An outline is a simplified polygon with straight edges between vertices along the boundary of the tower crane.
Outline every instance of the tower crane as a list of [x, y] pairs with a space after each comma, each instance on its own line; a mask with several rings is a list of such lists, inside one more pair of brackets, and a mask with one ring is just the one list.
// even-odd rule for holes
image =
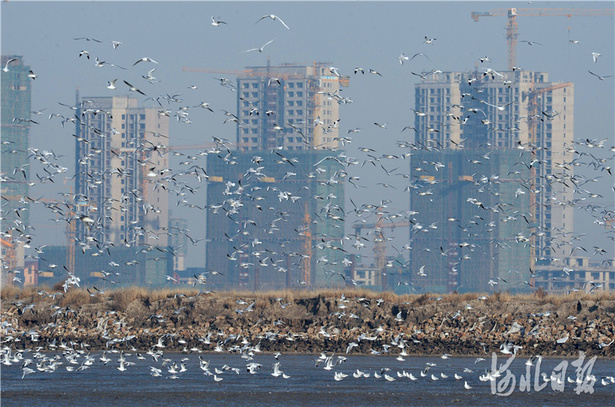
[[355, 233], [358, 237], [363, 229], [375, 229], [376, 233], [374, 239], [374, 256], [376, 264], [377, 273], [376, 278], [376, 285], [381, 285], [383, 290], [386, 289], [386, 274], [384, 271], [386, 261], [385, 260], [386, 253], [385, 240], [383, 232], [384, 228], [394, 229], [397, 227], [408, 227], [412, 225], [412, 223], [408, 221], [400, 222], [384, 222], [384, 218], [380, 212], [377, 221], [374, 223], [357, 223], [353, 225], [355, 229]]
[[518, 34], [517, 16], [529, 17], [530, 16], [564, 16], [570, 18], [574, 16], [593, 16], [614, 15], [614, 9], [574, 9], [552, 8], [520, 9], [522, 8], [510, 8], [506, 9], [495, 9], [484, 12], [471, 12], [471, 18], [477, 23], [481, 17], [507, 16], [508, 20], [506, 28], [506, 34], [508, 46], [508, 70], [511, 72], [516, 65], [516, 50]]

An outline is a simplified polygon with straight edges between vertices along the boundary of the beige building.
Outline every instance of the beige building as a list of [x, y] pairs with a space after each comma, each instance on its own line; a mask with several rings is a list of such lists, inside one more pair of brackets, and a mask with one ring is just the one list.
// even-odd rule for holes
[[535, 282], [535, 288], [541, 288], [550, 293], [565, 293], [575, 291], [593, 292], [594, 291], [611, 291], [615, 290], [615, 260], [593, 261], [586, 257], [572, 257], [546, 265], [537, 265], [536, 270], [537, 276]]
[[335, 148], [339, 146], [339, 105], [349, 101], [341, 95], [341, 86], [347, 86], [349, 78], [336, 75], [330, 64], [324, 63], [315, 63], [311, 65], [301, 65], [285, 64], [277, 66], [251, 67], [246, 69], [243, 76], [237, 77], [238, 109], [238, 126], [237, 143], [240, 151], [249, 151], [268, 150], [278, 147], [288, 150], [295, 150]]
[[109, 245], [142, 246], [146, 245], [167, 246], [168, 206], [168, 193], [164, 179], [168, 165], [168, 156], [164, 150], [164, 143], [168, 143], [169, 129], [169, 117], [157, 109], [138, 107], [138, 99], [125, 96], [110, 97], [89, 97], [82, 100], [78, 111], [81, 121], [77, 126], [75, 196], [76, 214], [82, 221], [78, 223], [76, 236], [78, 246], [87, 247]]

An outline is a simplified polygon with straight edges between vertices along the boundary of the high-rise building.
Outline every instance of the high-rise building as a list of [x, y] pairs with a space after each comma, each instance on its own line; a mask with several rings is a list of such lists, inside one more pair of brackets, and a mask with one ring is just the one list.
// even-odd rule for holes
[[347, 100], [340, 94], [342, 86], [347, 86], [348, 78], [335, 75], [330, 69], [331, 63], [315, 63], [311, 65], [301, 65], [285, 64], [278, 66], [250, 67], [245, 70], [245, 75], [237, 77], [238, 109], [238, 123], [237, 144], [240, 151], [249, 151], [268, 150], [278, 147], [288, 150], [323, 149], [339, 147], [338, 134], [339, 106]]
[[81, 118], [77, 124], [76, 143], [75, 212], [82, 221], [77, 223], [76, 238], [80, 246], [106, 245], [145, 246], [167, 246], [168, 208], [168, 194], [163, 176], [168, 169], [168, 157], [160, 140], [167, 142], [169, 133], [169, 118], [156, 109], [139, 107], [137, 99], [125, 96], [110, 97], [86, 97], [78, 104], [77, 117]]
[[413, 181], [410, 199], [412, 214], [411, 238], [412, 244], [411, 254], [412, 282], [415, 290], [429, 292], [478, 292], [494, 290], [524, 291], [530, 288], [524, 281], [530, 281], [530, 241], [529, 220], [531, 216], [529, 194], [523, 185], [530, 175], [529, 169], [518, 163], [526, 159], [529, 154], [509, 149], [465, 149], [421, 151], [413, 152], [411, 174]]
[[14, 55], [6, 56], [2, 55], [0, 64], [8, 69], [2, 72], [1, 87], [1, 117], [2, 133], [1, 156], [1, 194], [3, 198], [1, 211], [2, 219], [2, 267], [3, 283], [10, 283], [11, 279], [5, 281], [5, 271], [18, 269], [23, 270], [24, 262], [24, 245], [29, 240], [28, 236], [29, 218], [28, 203], [29, 177], [30, 172], [28, 163], [29, 133], [32, 122], [31, 117], [31, 83], [33, 79], [29, 78], [30, 67], [25, 65], [22, 57]]
[[333, 287], [345, 285], [343, 260], [346, 255], [342, 246], [344, 231], [344, 173], [343, 160], [327, 159], [333, 152], [320, 150], [287, 151], [277, 150], [260, 152], [232, 152], [225, 156], [209, 154], [207, 162], [208, 183], [207, 190], [207, 241], [206, 264], [208, 284], [217, 289], [267, 290], [308, 287]]
[[182, 271], [186, 270], [186, 266], [185, 262], [187, 254], [188, 237], [186, 233], [188, 229], [188, 220], [183, 218], [169, 217], [169, 229], [168, 238], [169, 246], [174, 250], [173, 263], [173, 272]]
[[343, 236], [345, 158], [334, 151], [339, 147], [339, 106], [348, 101], [340, 95], [341, 87], [348, 85], [348, 78], [337, 75], [328, 62], [309, 65], [282, 64], [278, 66], [248, 67], [237, 80], [237, 150], [225, 156], [209, 154], [207, 162], [208, 183], [207, 198], [207, 241], [206, 258], [209, 282], [214, 288], [267, 290], [294, 287], [328, 287], [344, 285], [342, 240]]
[[[547, 73], [518, 71], [500, 72], [488, 69], [481, 72], [433, 72], [426, 74], [415, 89], [415, 115], [416, 143], [422, 149], [412, 157], [412, 177], [423, 189], [419, 193], [438, 191], [438, 197], [432, 197], [432, 201], [442, 200], [451, 204], [478, 207], [491, 214], [489, 219], [473, 220], [486, 227], [482, 234], [491, 238], [480, 243], [482, 253], [502, 253], [508, 239], [528, 246], [529, 267], [515, 265], [517, 253], [506, 259], [485, 259], [485, 265], [475, 268], [473, 272], [480, 284], [472, 286], [477, 289], [500, 289], [506, 269], [527, 274], [537, 261], [549, 261], [554, 258], [564, 256], [573, 229], [573, 191], [566, 182], [573, 177], [573, 168], [567, 165], [574, 157], [573, 113], [574, 89], [573, 84], [549, 82]], [[454, 290], [466, 276], [455, 277], [461, 272], [454, 262], [448, 265], [448, 272], [441, 266], [438, 273], [430, 274], [440, 282], [423, 279], [425, 288], [442, 291]], [[424, 247], [418, 247], [416, 239], [413, 249], [413, 272], [416, 276], [424, 262], [424, 253], [435, 250], [450, 254], [449, 242], [462, 243], [448, 236], [442, 236]], [[415, 216], [421, 225], [441, 224], [442, 213], [433, 212], [433, 217], [428, 216], [429, 207], [423, 207], [423, 213], [414, 207], [423, 196], [414, 191], [411, 195], [411, 209], [420, 213]], [[511, 218], [524, 221], [525, 230], [502, 224]], [[474, 196], [464, 196], [464, 185], [475, 185]], [[458, 212], [462, 218], [460, 228], [466, 230], [471, 219]], [[512, 185], [515, 191], [504, 191], [506, 185]], [[432, 179], [435, 185], [424, 184]], [[498, 229], [488, 226], [494, 222]], [[491, 288], [483, 284], [490, 281]], [[421, 172], [431, 168], [431, 172]]]

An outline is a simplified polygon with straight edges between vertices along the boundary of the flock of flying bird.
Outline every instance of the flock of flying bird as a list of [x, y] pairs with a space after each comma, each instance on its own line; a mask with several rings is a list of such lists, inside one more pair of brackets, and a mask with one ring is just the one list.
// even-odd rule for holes
[[[123, 375], [147, 372], [153, 377], [172, 380], [202, 375], [216, 383], [226, 380], [231, 383], [243, 382], [241, 375], [268, 375], [281, 380], [289, 379], [296, 375], [304, 380], [328, 380], [341, 381], [351, 376], [355, 379], [370, 379], [389, 382], [400, 381], [422, 383], [449, 382], [448, 387], [458, 383], [467, 391], [479, 386], [484, 391], [502, 378], [503, 372], [500, 365], [495, 369], [484, 357], [477, 357], [470, 363], [450, 365], [448, 359], [453, 355], [445, 353], [438, 358], [430, 358], [423, 364], [410, 366], [406, 359], [413, 344], [420, 343], [421, 330], [416, 328], [410, 336], [382, 326], [363, 332], [348, 344], [344, 353], [329, 355], [323, 352], [313, 362], [313, 369], [322, 369], [322, 372], [306, 370], [305, 361], [292, 360], [301, 356], [288, 356], [278, 352], [262, 353], [261, 347], [269, 341], [285, 342], [303, 340], [307, 334], [266, 330], [252, 339], [240, 334], [234, 334], [214, 329], [203, 335], [194, 336], [188, 341], [176, 333], [149, 333], [155, 339], [148, 348], [135, 348], [136, 336], [126, 324], [126, 317], [115, 311], [108, 311], [98, 322], [101, 338], [107, 342], [103, 351], [92, 350], [87, 340], [81, 342], [56, 338], [43, 339], [43, 333], [75, 318], [78, 312], [66, 307], [52, 306], [56, 311], [52, 317], [55, 322], [41, 325], [40, 329], [14, 326], [7, 319], [2, 322], [3, 335], [0, 362], [3, 366], [3, 375], [12, 374], [14, 379], [20, 377], [14, 368], [21, 368], [21, 379], [31, 376], [65, 371], [71, 375], [91, 369], [110, 374], [116, 369]], [[593, 374], [563, 376], [553, 371], [549, 377], [544, 371], [534, 379], [543, 387], [551, 383], [552, 389], [563, 388], [565, 383], [608, 386], [615, 384], [615, 377], [606, 375], [597, 377]], [[371, 344], [371, 354], [389, 356], [381, 368], [346, 368], [346, 363], [360, 343]], [[355, 303], [379, 307], [386, 301], [382, 298], [376, 300], [359, 297], [347, 297], [343, 294], [334, 301], [340, 311], [331, 315], [341, 314]], [[521, 347], [507, 340], [500, 345], [498, 353], [506, 357], [515, 356]], [[177, 309], [153, 314], [148, 319], [164, 325], [169, 313], [179, 315], [186, 306]], [[341, 331], [333, 326], [322, 326], [317, 335], [325, 340], [336, 337]], [[237, 314], [253, 312], [255, 303], [237, 299]], [[16, 302], [22, 316], [32, 311], [36, 304], [27, 305]], [[528, 368], [541, 362], [542, 356], [532, 356], [524, 363]], [[528, 335], [540, 336], [542, 330], [539, 322]], [[517, 333], [522, 326], [514, 323], [509, 327], [509, 333]], [[553, 317], [551, 312], [532, 315], [538, 319]], [[182, 301], [194, 301], [201, 293], [194, 297], [179, 296]], [[395, 320], [402, 325], [404, 318], [400, 310]], [[31, 347], [14, 346], [19, 342], [30, 342]], [[39, 290], [38, 296], [51, 297], [49, 293]], [[292, 367], [285, 371], [283, 364], [286, 359]], [[566, 343], [568, 336], [557, 340], [558, 344]], [[277, 298], [280, 306], [287, 307], [282, 298]], [[612, 342], [599, 344], [601, 348], [611, 346]], [[458, 311], [451, 319], [457, 319], [462, 312]], [[467, 303], [466, 310], [473, 309]], [[275, 323], [283, 326], [283, 320]]]
[[[188, 170], [174, 172], [170, 169], [164, 169], [151, 175], [155, 176], [160, 175], [159, 187], [164, 187], [175, 193], [178, 198], [178, 204], [197, 209], [207, 209], [213, 212], [225, 209], [228, 200], [208, 208], [196, 205], [186, 198], [187, 194], [194, 193], [197, 189], [180, 178], [191, 175], [200, 182], [208, 176], [203, 166], [196, 163], [198, 159], [208, 156], [222, 158], [228, 163], [234, 163], [229, 140], [214, 138], [217, 147], [191, 155], [187, 155], [176, 151], [171, 154], [186, 158], [179, 164], [189, 166]], [[387, 164], [411, 157], [414, 151], [424, 149], [437, 151], [438, 147], [405, 141], [397, 142], [398, 153], [378, 155], [374, 149], [363, 147], [357, 149], [368, 157], [362, 162], [341, 152], [332, 151], [332, 156], [327, 158], [335, 160], [345, 167], [342, 171], [331, 174], [330, 183], [346, 182], [358, 188], [364, 186], [359, 184], [359, 177], [353, 176], [345, 169], [355, 165], [365, 166], [369, 164], [382, 171], [382, 177], [409, 177], [398, 170], [400, 166], [391, 169], [392, 165]], [[612, 169], [608, 162], [614, 157], [605, 158], [589, 153], [577, 151], [577, 146], [596, 151], [605, 148], [604, 144], [606, 140], [596, 140], [586, 139], [575, 142], [568, 150], [578, 155], [572, 162], [561, 163], [563, 167], [586, 166], [612, 176]], [[61, 157], [50, 151], [29, 148], [30, 157], [41, 166], [42, 171], [35, 174], [39, 182], [26, 180], [30, 186], [47, 183], [53, 183], [56, 176], [66, 173], [69, 169], [57, 163]], [[193, 123], [189, 115], [190, 108], [196, 107], [211, 112], [215, 112], [209, 103], [202, 102], [196, 106], [184, 106], [179, 94], [172, 95], [164, 94], [147, 97], [160, 107], [159, 114], [170, 116], [174, 114], [178, 121], [187, 124]], [[599, 198], [603, 196], [581, 188], [586, 184], [598, 180], [576, 175], [562, 181], [572, 184], [576, 192], [584, 196], [571, 204], [584, 204], [587, 210], [598, 214], [596, 222], [604, 223], [612, 211], [598, 205], [582, 203], [589, 198]], [[16, 219], [3, 232], [3, 236], [17, 236], [25, 242], [28, 249], [32, 247], [33, 234], [26, 230], [20, 219], [20, 212], [27, 210], [26, 204], [39, 204], [38, 200], [25, 195], [20, 201], [25, 206], [16, 210]], [[383, 201], [357, 205], [351, 200], [354, 215], [359, 219], [364, 219], [369, 216], [376, 216], [391, 202]], [[422, 225], [413, 216], [417, 214], [410, 210], [393, 213], [384, 211], [386, 220], [407, 219], [413, 222], [413, 229], [425, 231], [437, 229], [438, 225]], [[342, 222], [351, 212], [332, 204], [326, 206], [322, 215]], [[68, 206], [58, 202], [53, 203], [42, 203], [51, 211], [59, 216], [53, 221], [70, 220]], [[76, 242], [84, 252], [96, 246], [93, 252], [99, 255], [108, 252], [109, 246], [99, 242]], [[59, 116], [63, 127], [66, 123], [81, 125], [81, 118], [72, 114], [50, 113], [49, 120]], [[167, 154], [167, 147], [162, 143], [150, 143], [141, 148], [147, 154]], [[429, 196], [429, 190], [424, 188], [415, 180], [410, 180], [403, 192], [415, 192], [420, 196]], [[19, 168], [15, 168], [12, 174], [3, 175], [5, 181], [15, 180], [24, 181], [26, 168], [31, 164], [27, 163]], [[350, 240], [354, 249], [359, 250], [365, 246], [366, 237], [353, 236], [343, 238], [341, 245]], [[285, 178], [294, 176], [292, 161], [284, 156], [283, 152], [278, 150], [271, 153], [277, 155], [283, 165], [290, 164]], [[430, 59], [424, 52], [417, 52], [410, 57], [402, 53], [397, 59], [401, 66], [419, 57]], [[159, 65], [158, 61], [149, 57], [141, 57], [133, 61], [131, 68], [147, 65]], [[348, 129], [347, 135], [337, 137], [337, 141], [344, 147], [352, 143], [351, 134], [359, 133], [360, 129]], [[256, 23], [269, 19], [280, 24], [289, 31], [290, 27], [279, 17], [272, 14], [261, 16]], [[95, 58], [95, 67], [100, 68], [107, 66], [127, 70], [129, 68]], [[157, 68], [151, 68], [141, 77], [151, 84], [159, 82], [154, 75]], [[356, 67], [353, 72], [360, 75], [368, 72], [373, 75], [383, 76], [377, 69]], [[290, 199], [294, 202], [298, 198], [289, 191], [277, 191], [281, 202]], [[419, 163], [417, 168], [424, 170], [431, 168], [437, 171], [442, 167], [442, 163]], [[130, 92], [148, 96], [143, 90], [127, 81], [122, 80]], [[228, 111], [224, 111], [225, 123], [235, 123], [239, 125], [237, 116]], [[186, 228], [175, 231], [186, 235], [194, 245], [204, 239], [194, 238]], [[235, 87], [232, 81], [226, 78], [217, 78], [221, 85], [235, 91]], [[102, 182], [105, 176], [122, 176], [120, 168], [114, 174], [88, 174]], [[78, 219], [89, 226], [96, 225], [96, 220], [86, 215], [82, 215]], [[272, 39], [260, 47], [248, 49], [243, 52], [261, 52], [275, 40]], [[226, 26], [227, 22], [211, 16], [211, 25], [215, 27]], [[343, 98], [338, 94], [330, 94], [330, 98], [339, 103], [351, 103], [349, 99]], [[88, 108], [85, 103], [81, 110], [85, 113], [108, 114], [108, 112]], [[88, 37], [78, 37], [73, 40], [102, 44], [101, 40]], [[496, 78], [504, 75], [488, 67], [483, 74]], [[39, 246], [29, 257], [36, 259], [41, 258], [43, 246]], [[255, 157], [254, 162], [255, 166], [249, 170], [258, 175], [263, 170], [258, 166], [259, 160]], [[437, 43], [437, 39], [424, 36], [423, 44], [432, 46]], [[80, 283], [76, 277], [68, 275], [66, 287]], [[78, 57], [90, 60], [90, 51], [84, 49], [79, 52]], [[175, 113], [163, 107], [165, 100], [167, 104], [179, 104]], [[139, 232], [155, 239], [156, 232], [141, 228]], [[119, 77], [108, 81], [107, 88], [114, 91]], [[578, 250], [589, 251], [581, 246], [571, 246], [568, 256]], [[607, 252], [596, 244], [593, 254], [602, 255]], [[342, 76], [339, 68], [331, 66], [329, 69], [333, 75]], [[378, 182], [381, 187], [395, 189], [394, 183]], [[243, 189], [242, 185], [232, 185], [233, 189], [228, 192], [234, 194]], [[600, 53], [594, 51], [591, 56], [594, 63], [599, 61]], [[9, 59], [1, 71], [8, 72], [13, 59]], [[374, 122], [374, 126], [387, 130], [387, 123]], [[122, 46], [122, 42], [114, 40], [111, 44], [114, 50]], [[265, 227], [274, 232], [279, 226], [274, 222]], [[503, 111], [507, 106], [494, 105], [484, 101], [488, 105]], [[543, 45], [535, 41], [522, 41], [530, 46]], [[416, 116], [426, 115], [417, 107], [413, 110]], [[400, 249], [396, 249], [399, 253], [411, 249], [410, 245], [406, 245]], [[598, 75], [590, 71], [591, 74], [603, 80], [612, 76]], [[16, 121], [37, 122], [28, 118], [15, 118]], [[482, 57], [480, 63], [487, 63], [492, 60], [488, 57]], [[34, 81], [38, 76], [31, 70], [29, 77]], [[519, 196], [527, 192], [521, 187], [515, 195]], [[418, 272], [419, 276], [425, 276], [425, 270], [423, 266]], [[10, 153], [10, 146], [3, 146], [3, 152]], [[271, 264], [283, 270], [281, 266], [271, 259]], [[113, 279], [107, 278], [112, 272], [104, 275], [109, 283], [113, 283]], [[428, 74], [410, 72], [414, 75], [424, 77]], [[74, 111], [75, 107], [60, 103], [61, 105]], [[229, 253], [228, 257], [232, 261], [237, 253]], [[315, 120], [315, 126], [325, 126], [322, 122]], [[318, 262], [329, 262], [326, 258], [319, 258]], [[413, 127], [407, 126], [402, 131], [408, 129], [417, 131]], [[162, 140], [168, 135], [157, 134]], [[490, 285], [495, 286], [497, 281], [491, 280]], [[15, 282], [21, 281], [19, 276], [15, 276]], [[615, 153], [615, 147], [610, 147], [610, 152]], [[571, 44], [578, 44], [581, 42], [571, 40]], [[434, 69], [430, 74], [442, 72]], [[43, 110], [32, 113], [42, 115]], [[527, 239], [527, 236], [520, 236], [519, 240]], [[163, 184], [169, 182], [172, 186], [167, 187]], [[197, 89], [192, 84], [188, 89]], [[125, 241], [125, 245], [130, 246], [131, 242]], [[555, 231], [562, 234], [568, 233], [564, 231]], [[487, 176], [487, 182], [494, 181]], [[86, 144], [88, 140], [78, 140]], [[156, 210], [152, 206], [146, 210]], [[344, 258], [345, 264], [351, 260]], [[332, 126], [338, 126], [338, 120]], [[96, 150], [89, 154], [98, 154]], [[581, 157], [586, 157], [587, 161], [583, 161]], [[163, 233], [174, 233], [168, 230]], [[315, 171], [321, 170], [316, 166]], [[147, 166], [147, 159], [143, 164]], [[258, 244], [253, 242], [252, 247]]]

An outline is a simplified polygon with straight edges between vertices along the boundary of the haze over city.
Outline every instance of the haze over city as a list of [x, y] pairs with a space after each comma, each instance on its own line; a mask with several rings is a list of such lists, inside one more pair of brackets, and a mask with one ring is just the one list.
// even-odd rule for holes
[[[249, 67], [288, 63], [309, 64], [313, 61], [329, 63], [349, 78], [349, 86], [339, 93], [353, 102], [339, 105], [339, 134], [352, 139], [340, 148], [363, 164], [370, 158], [358, 146], [375, 150], [378, 155], [399, 154], [398, 141], [413, 141], [413, 130], [401, 130], [414, 124], [414, 86], [422, 80], [416, 72], [507, 70], [506, 16], [495, 16], [473, 21], [470, 12], [509, 8], [596, 9], [610, 7], [609, 2], [305, 2], [296, 4], [248, 2], [115, 2], [97, 3], [75, 2], [12, 2], [2, 4], [2, 55], [20, 55], [37, 75], [32, 84], [32, 109], [43, 114], [32, 116], [30, 147], [53, 151], [67, 170], [64, 182], [36, 183], [30, 190], [30, 197], [58, 198], [58, 193], [69, 191], [74, 173], [74, 124], [49, 116], [54, 113], [72, 114], [64, 105], [74, 105], [76, 90], [83, 97], [131, 95], [144, 107], [158, 107], [153, 97], [177, 94], [183, 105], [196, 106], [206, 101], [213, 111], [193, 108], [187, 122], [171, 117], [168, 146], [209, 144], [213, 137], [236, 142], [236, 123], [225, 123], [225, 111], [237, 113], [237, 94], [220, 84], [220, 77], [236, 80], [232, 73]], [[605, 148], [598, 152], [612, 162], [614, 96], [612, 78], [601, 79], [587, 71], [606, 76], [614, 74], [613, 15], [587, 16], [520, 16], [517, 20], [519, 29], [516, 62], [525, 71], [548, 72], [550, 82], [572, 82], [574, 86], [574, 134], [576, 140], [600, 140]], [[408, 171], [409, 159], [381, 162], [396, 174], [392, 177], [373, 165], [355, 165], [348, 169], [358, 179], [356, 186], [346, 185], [346, 209], [363, 204], [376, 204], [382, 199], [389, 200], [387, 211], [393, 214], [409, 210], [407, 180], [400, 175]], [[170, 196], [172, 216], [188, 219], [190, 234], [199, 243], [188, 247], [187, 266], [204, 267], [205, 254], [205, 218], [200, 210], [177, 204], [178, 197]], [[588, 210], [575, 210], [575, 234], [579, 235], [578, 245], [589, 248], [596, 245], [607, 251], [599, 259], [614, 258], [614, 246]], [[30, 220], [37, 230], [33, 241], [36, 246], [65, 242], [65, 226], [54, 222], [49, 212], [40, 206], [31, 206]], [[594, 203], [613, 208], [613, 177], [605, 171], [597, 172], [592, 168], [576, 167], [575, 172], [596, 180], [583, 186], [600, 196]], [[391, 246], [403, 247], [408, 241], [407, 229], [385, 231]], [[190, 202], [205, 204], [205, 183], [198, 184]], [[182, 157], [169, 156], [172, 170], [181, 170]], [[346, 219], [345, 233], [352, 233], [353, 218]], [[158, 63], [134, 63], [146, 55]], [[144, 79], [151, 68], [156, 68], [154, 81]], [[281, 20], [259, 18], [274, 12]], [[107, 82], [117, 78], [116, 89], [108, 89]], [[130, 91], [123, 81], [133, 85], [143, 94]], [[32, 175], [42, 170], [33, 162]], [[372, 251], [363, 254], [369, 263]], [[416, 57], [401, 62], [400, 56]], [[595, 63], [592, 52], [601, 54]], [[96, 58], [105, 63], [95, 67]], [[354, 71], [361, 66], [366, 73]], [[389, 256], [396, 252], [388, 246]]]

